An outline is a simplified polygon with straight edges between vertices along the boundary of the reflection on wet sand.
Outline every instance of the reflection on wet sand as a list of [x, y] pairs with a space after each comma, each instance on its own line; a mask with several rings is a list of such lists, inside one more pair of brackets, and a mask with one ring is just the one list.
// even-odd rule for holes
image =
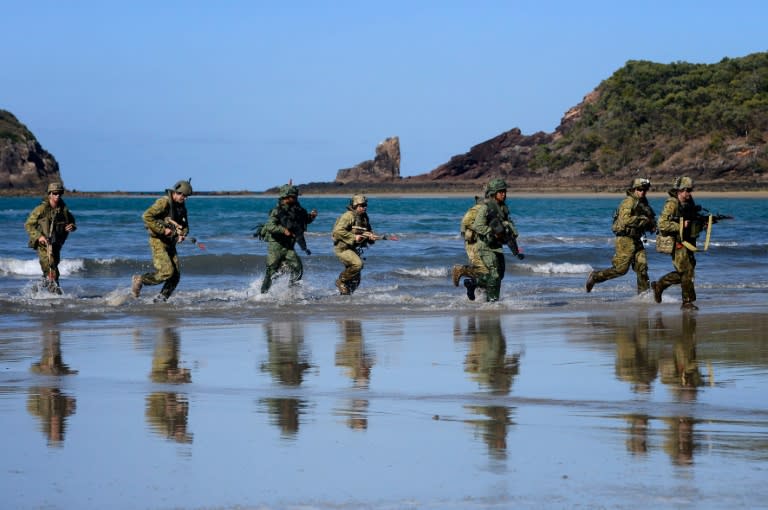
[[[464, 364], [465, 372], [469, 373], [472, 379], [494, 396], [504, 396], [510, 393], [514, 378], [519, 374], [521, 352], [507, 355], [507, 346], [499, 314], [490, 316], [469, 316], [463, 328], [459, 317], [454, 321], [454, 340], [469, 343]], [[491, 456], [500, 460], [506, 457], [508, 427], [513, 424], [510, 407], [501, 405], [468, 405], [464, 408], [484, 418], [468, 420], [479, 432], [487, 446]]]
[[[658, 375], [661, 382], [667, 386], [677, 401], [687, 403], [695, 401], [697, 389], [705, 384], [696, 355], [696, 315], [692, 313], [683, 313], [679, 328], [666, 325], [663, 316], [658, 316], [651, 329], [648, 320], [638, 317], [632, 324], [620, 323], [615, 325], [616, 339], [616, 372], [618, 379], [631, 383], [634, 392], [649, 393], [652, 389], [651, 385]], [[693, 461], [693, 453], [697, 448], [694, 438], [694, 425], [696, 421], [692, 416], [665, 416], [660, 419], [667, 425], [663, 448], [675, 465], [690, 465]], [[646, 453], [648, 449], [648, 436], [651, 418], [643, 413], [624, 416], [629, 425], [628, 430], [627, 449], [633, 453]], [[650, 349], [652, 344], [659, 345], [657, 350]]]
[[[30, 414], [39, 418], [41, 422], [41, 430], [46, 435], [48, 446], [59, 447], [63, 445], [66, 426], [66, 418], [74, 414], [76, 409], [76, 399], [61, 391], [59, 384], [55, 384], [51, 386], [33, 386], [28, 389], [27, 409]], [[60, 330], [46, 326], [41, 339], [42, 349], [40, 361], [31, 365], [30, 371], [35, 374], [56, 377], [77, 374], [78, 370], [72, 370], [62, 359], [60, 340]], [[54, 383], [59, 383], [56, 379]]]
[[[336, 344], [335, 365], [339, 367], [345, 367], [348, 375], [352, 381], [354, 390], [367, 391], [370, 383], [371, 371], [376, 358], [367, 348], [363, 338], [361, 320], [342, 320], [341, 325], [342, 333], [341, 340]], [[369, 400], [362, 398], [351, 398], [348, 405], [337, 412], [346, 417], [348, 426], [352, 429], [367, 429], [368, 423], [367, 411], [369, 406]]]
[[[146, 397], [146, 404], [145, 415], [151, 429], [160, 435], [170, 440], [180, 443], [192, 443], [193, 436], [188, 430], [189, 401], [186, 395], [181, 393], [166, 391], [154, 391]], [[191, 382], [191, 371], [180, 366], [180, 335], [175, 327], [163, 327], [154, 348], [150, 378], [153, 382], [163, 384], [182, 384]]]
[[[303, 323], [292, 321], [275, 321], [264, 324], [268, 350], [268, 361], [262, 365], [261, 370], [270, 373], [274, 381], [282, 386], [291, 387], [299, 387], [303, 381], [304, 373], [311, 368], [309, 357], [304, 341], [304, 328]], [[291, 397], [272, 397], [259, 400], [273, 418], [273, 422], [280, 428], [282, 437], [293, 438], [297, 434], [300, 424], [300, 415], [306, 410], [307, 404], [304, 400]]]

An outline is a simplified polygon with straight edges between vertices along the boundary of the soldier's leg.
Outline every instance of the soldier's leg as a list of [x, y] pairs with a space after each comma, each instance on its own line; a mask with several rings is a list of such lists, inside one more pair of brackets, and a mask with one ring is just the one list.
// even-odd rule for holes
[[633, 263], [633, 268], [636, 273], [637, 289], [637, 293], [640, 294], [649, 290], [650, 283], [648, 275], [648, 271], [647, 254], [644, 248], [641, 247], [636, 251]]
[[617, 236], [615, 243], [615, 253], [612, 259], [612, 267], [604, 270], [595, 271], [590, 275], [595, 284], [625, 275], [628, 271], [632, 263], [635, 252], [634, 240], [625, 236]]
[[165, 281], [163, 287], [160, 292], [164, 299], [168, 299], [174, 291], [178, 284], [180, 280], [180, 264], [178, 256], [174, 247], [173, 252], [174, 252], [170, 257], [171, 262], [174, 270], [172, 275]]
[[696, 260], [694, 254], [686, 250], [681, 250], [685, 252], [685, 258], [681, 257], [679, 269], [681, 280], [682, 299], [684, 304], [696, 302], [696, 293], [694, 284]]
[[275, 242], [269, 242], [266, 259], [265, 275], [260, 290], [262, 294], [268, 292], [272, 284], [272, 281], [283, 262], [285, 254], [287, 250]]
[[361, 272], [364, 266], [362, 259], [358, 255], [354, 249], [337, 249], [335, 252], [340, 261], [344, 264], [345, 268], [340, 274], [337, 282], [337, 286], [342, 294], [353, 292], [355, 288], [359, 285], [361, 277]]
[[500, 291], [501, 279], [501, 275], [499, 271], [499, 255], [503, 258], [503, 254], [498, 254], [491, 250], [480, 248], [480, 256], [483, 262], [485, 268], [487, 268], [487, 272], [479, 274], [477, 280], [477, 286], [486, 289], [486, 297], [488, 301], [493, 301], [498, 300]]
[[164, 282], [172, 276], [175, 270], [169, 251], [169, 246], [159, 239], [154, 238], [150, 238], [149, 242], [152, 254], [153, 262], [156, 271], [153, 273], [146, 273], [142, 275], [142, 283], [145, 285], [156, 285]]
[[290, 283], [295, 283], [303, 278], [303, 265], [301, 260], [295, 250], [287, 250], [284, 259], [284, 264], [288, 267], [290, 274]]

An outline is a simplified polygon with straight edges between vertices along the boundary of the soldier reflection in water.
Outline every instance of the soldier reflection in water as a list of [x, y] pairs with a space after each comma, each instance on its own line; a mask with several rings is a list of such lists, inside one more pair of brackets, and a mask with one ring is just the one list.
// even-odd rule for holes
[[[287, 320], [286, 322], [270, 322], [265, 325], [268, 350], [268, 361], [262, 365], [261, 370], [270, 373], [274, 381], [283, 386], [292, 387], [299, 387], [303, 380], [303, 374], [312, 367], [308, 361], [309, 357], [305, 349], [303, 323]], [[265, 405], [269, 413], [276, 418], [276, 423], [280, 428], [283, 437], [290, 438], [295, 436], [299, 428], [299, 416], [306, 407], [306, 402], [295, 398], [273, 397], [263, 399], [259, 402]]]
[[[335, 365], [339, 367], [345, 367], [348, 375], [351, 379], [355, 390], [367, 391], [369, 387], [371, 371], [375, 361], [374, 355], [366, 349], [363, 337], [361, 321], [356, 320], [344, 320], [341, 324], [343, 332], [343, 340], [336, 345]], [[347, 425], [353, 429], [367, 429], [368, 424], [367, 413], [369, 401], [363, 398], [351, 398], [348, 407], [340, 412], [347, 417]]]
[[[638, 316], [634, 322], [616, 324], [615, 328], [616, 354], [615, 371], [617, 379], [630, 383], [633, 392], [642, 394], [651, 392], [652, 384], [658, 374], [658, 353], [650, 349], [649, 342], [649, 325], [648, 320]], [[627, 448], [631, 453], [642, 454], [647, 453], [648, 445], [647, 437], [650, 417], [644, 414], [632, 414], [625, 417], [629, 425], [628, 433]]]
[[[454, 328], [455, 339], [469, 342], [465, 362], [465, 371], [492, 395], [504, 396], [510, 393], [514, 377], [519, 374], [520, 352], [507, 356], [507, 347], [499, 315], [491, 316], [473, 316], [468, 318], [466, 330], [462, 332], [461, 325], [457, 322]], [[506, 440], [509, 425], [513, 424], [510, 407], [499, 405], [464, 406], [470, 411], [484, 417], [468, 422], [478, 429], [487, 445], [491, 456], [498, 459], [506, 459]]]
[[[66, 418], [74, 414], [76, 409], [76, 399], [63, 393], [58, 384], [51, 387], [30, 387], [27, 402], [27, 409], [30, 414], [38, 417], [41, 421], [41, 430], [47, 436], [47, 446], [59, 447], [63, 446], [66, 424]], [[44, 329], [41, 341], [42, 345], [42, 352], [40, 361], [31, 365], [30, 370], [34, 374], [57, 377], [77, 374], [78, 370], [71, 370], [68, 365], [63, 362], [60, 343], [60, 330], [48, 327]], [[60, 383], [58, 379], [55, 383]]]
[[[150, 426], [155, 432], [170, 440], [180, 443], [192, 443], [193, 435], [188, 432], [188, 425], [189, 403], [186, 395], [175, 392], [163, 391], [156, 391], [147, 396], [145, 415]], [[153, 382], [161, 384], [182, 384], [191, 382], [191, 371], [180, 366], [180, 337], [176, 329], [172, 327], [164, 327], [156, 342], [153, 357], [150, 378]]]
[[[662, 382], [669, 385], [671, 390], [681, 403], [694, 402], [697, 395], [697, 389], [705, 384], [704, 378], [700, 371], [696, 354], [696, 315], [688, 312], [682, 314], [682, 322], [681, 333], [674, 337], [672, 357], [662, 360], [661, 371], [661, 378]], [[690, 416], [674, 416], [663, 419], [669, 426], [665, 436], [664, 450], [668, 453], [674, 465], [689, 465], [693, 463], [694, 452], [698, 447], [694, 440], [694, 427], [696, 420]]]

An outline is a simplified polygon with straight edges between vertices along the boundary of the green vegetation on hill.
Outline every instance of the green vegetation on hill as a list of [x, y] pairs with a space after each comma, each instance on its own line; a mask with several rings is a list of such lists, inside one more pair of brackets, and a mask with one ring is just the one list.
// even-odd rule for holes
[[750, 164], [753, 172], [762, 173], [767, 170], [766, 134], [768, 130], [768, 53], [757, 53], [741, 58], [726, 58], [715, 64], [692, 64], [683, 62], [660, 64], [647, 61], [630, 61], [597, 87], [594, 94], [582, 103], [580, 113], [572, 123], [561, 126], [561, 137], [551, 144], [539, 146], [535, 150], [529, 168], [534, 171], [557, 172], [568, 167], [580, 167], [582, 172], [610, 175], [629, 165], [642, 164], [654, 168], [666, 162], [694, 140], [704, 140], [700, 156], [705, 159], [722, 156], [736, 141], [744, 147], [756, 148], [757, 155]]
[[28, 130], [26, 126], [19, 122], [17, 118], [11, 113], [5, 110], [0, 109], [0, 139], [4, 138], [9, 139], [13, 142], [26, 141], [36, 141], [34, 135]]

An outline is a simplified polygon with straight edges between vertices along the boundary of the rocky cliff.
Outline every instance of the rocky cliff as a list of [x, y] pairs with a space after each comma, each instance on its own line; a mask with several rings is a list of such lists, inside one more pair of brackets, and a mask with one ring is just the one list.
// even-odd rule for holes
[[7, 111], [0, 109], [0, 191], [6, 193], [44, 191], [50, 181], [61, 180], [59, 165], [53, 156], [42, 147], [35, 137], [14, 115]]
[[376, 148], [374, 160], [366, 160], [350, 168], [339, 170], [336, 177], [335, 182], [343, 184], [354, 182], [364, 183], [379, 182], [386, 182], [395, 181], [400, 179], [400, 146], [398, 137], [390, 137], [379, 143]]

